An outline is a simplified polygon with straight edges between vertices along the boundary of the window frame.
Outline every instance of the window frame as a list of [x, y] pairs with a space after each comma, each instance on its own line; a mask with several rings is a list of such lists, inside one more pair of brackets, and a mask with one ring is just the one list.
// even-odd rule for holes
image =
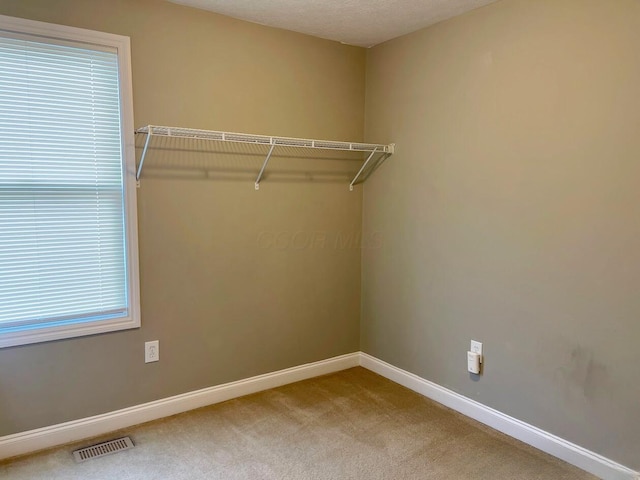
[[100, 320], [80, 320], [64, 325], [43, 324], [4, 331], [0, 328], [0, 348], [37, 343], [136, 328], [140, 327], [140, 308], [137, 219], [137, 191], [133, 107], [130, 37], [68, 26], [0, 15], [0, 32], [34, 37], [53, 43], [68, 42], [90, 46], [115, 48], [117, 52], [118, 68], [122, 166], [125, 244], [128, 315], [123, 317]]

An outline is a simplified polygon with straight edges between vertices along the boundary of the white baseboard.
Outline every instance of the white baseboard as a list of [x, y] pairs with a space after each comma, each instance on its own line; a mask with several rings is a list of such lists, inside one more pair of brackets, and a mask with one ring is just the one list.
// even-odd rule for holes
[[303, 365], [246, 379], [179, 395], [108, 413], [65, 423], [0, 437], [0, 460], [92, 437], [153, 420], [265, 390], [358, 366], [360, 357], [360, 353], [352, 353], [313, 363]]
[[100, 435], [124, 428], [276, 387], [354, 367], [360, 365], [393, 381], [508, 435], [524, 442], [606, 480], [640, 480], [640, 473], [526, 423], [516, 419], [404, 370], [398, 368], [365, 353], [359, 352], [333, 358], [179, 395], [108, 413], [16, 434], [0, 437], [0, 460]]
[[361, 352], [360, 357], [360, 365], [384, 377], [493, 428], [606, 480], [640, 480], [640, 474], [620, 464], [526, 423], [516, 419], [404, 370], [398, 368], [374, 357]]

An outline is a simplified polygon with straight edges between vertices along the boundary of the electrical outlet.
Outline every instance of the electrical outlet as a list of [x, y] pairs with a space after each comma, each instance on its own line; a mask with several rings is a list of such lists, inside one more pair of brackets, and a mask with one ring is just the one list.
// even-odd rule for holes
[[159, 341], [157, 340], [155, 341], [145, 342], [145, 363], [155, 362], [159, 361]]
[[480, 342], [473, 340], [471, 340], [471, 346], [470, 351], [479, 355], [480, 357], [480, 362], [482, 363], [483, 348], [483, 344]]
[[480, 364], [479, 357], [480, 357], [477, 353], [471, 352], [467, 352], [467, 356], [468, 370], [469, 372], [477, 375], [480, 374]]

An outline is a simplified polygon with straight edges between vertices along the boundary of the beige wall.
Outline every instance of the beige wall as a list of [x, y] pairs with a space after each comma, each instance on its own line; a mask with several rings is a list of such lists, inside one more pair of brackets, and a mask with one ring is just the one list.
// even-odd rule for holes
[[[362, 348], [366, 352], [636, 469], [640, 468], [640, 351], [637, 344], [640, 337], [640, 134], [640, 2], [633, 0], [506, 0], [371, 49], [367, 57], [366, 138], [397, 142], [397, 153], [372, 176], [364, 187], [364, 232], [379, 231], [385, 240], [381, 251], [364, 250], [363, 279]], [[486, 360], [484, 376], [474, 380], [466, 371], [466, 353], [471, 338], [484, 342]]]
[[[347, 174], [355, 168], [352, 163], [273, 159], [269, 172], [280, 171], [266, 179], [257, 193], [252, 184], [263, 157], [228, 157], [184, 151], [191, 146], [183, 142], [163, 143], [165, 150], [151, 152], [138, 194], [142, 312], [142, 329], [0, 350], [0, 436], [109, 411], [197, 389], [359, 350], [360, 252], [357, 243], [345, 241], [361, 227], [361, 189], [349, 193]], [[365, 50], [289, 32], [255, 25], [157, 0], [0, 0], [0, 14], [10, 15], [128, 35], [132, 43], [135, 125], [154, 124], [316, 138], [361, 140], [363, 135]], [[160, 339], [161, 362], [143, 364], [143, 342]], [[280, 233], [280, 242], [273, 248], [270, 239]], [[296, 244], [286, 243], [297, 231]], [[205, 167], [211, 174], [208, 180], [202, 175]]]
[[[362, 306], [363, 320], [360, 332], [360, 245], [353, 240], [362, 216], [361, 192], [348, 193], [345, 181], [354, 164], [276, 158], [259, 193], [252, 186], [262, 158], [212, 155], [208, 145], [199, 153], [183, 142], [165, 142], [150, 155], [139, 195], [140, 250], [143, 327], [139, 330], [0, 350], [0, 435], [80, 418], [200, 388], [357, 350], [360, 344], [369, 353], [634, 468], [639, 469], [640, 372], [632, 363], [638, 360], [640, 205], [639, 175], [640, 73], [640, 3], [633, 0], [507, 0], [369, 50], [367, 58], [366, 134], [370, 141], [398, 143], [397, 152], [365, 184]], [[255, 25], [155, 0], [0, 0], [0, 13], [129, 35], [132, 39], [135, 125], [153, 123], [268, 134], [360, 140], [364, 123], [365, 50]], [[465, 372], [465, 352], [471, 337], [485, 342], [485, 375], [475, 380]], [[142, 362], [144, 340], [161, 341], [161, 362], [147, 365]]]

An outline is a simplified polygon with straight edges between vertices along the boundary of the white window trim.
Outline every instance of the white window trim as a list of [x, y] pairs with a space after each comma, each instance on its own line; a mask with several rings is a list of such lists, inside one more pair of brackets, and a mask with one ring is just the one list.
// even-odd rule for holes
[[138, 253], [135, 151], [130, 42], [129, 37], [113, 34], [66, 26], [0, 15], [0, 30], [17, 33], [34, 35], [55, 40], [65, 40], [93, 45], [113, 47], [117, 50], [119, 71], [120, 103], [122, 138], [121, 144], [123, 163], [125, 234], [128, 282], [129, 316], [121, 318], [78, 323], [60, 326], [35, 328], [12, 332], [0, 333], [0, 348], [77, 337], [140, 327], [140, 309]]

